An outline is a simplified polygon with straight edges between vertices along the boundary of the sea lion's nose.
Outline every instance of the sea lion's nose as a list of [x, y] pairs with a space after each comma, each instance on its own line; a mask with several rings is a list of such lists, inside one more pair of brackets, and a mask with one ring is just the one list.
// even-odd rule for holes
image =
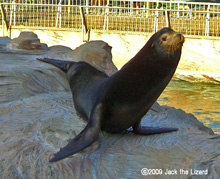
[[179, 33], [177, 33], [176, 36], [179, 37], [180, 41], [184, 42], [185, 39], [183, 35]]

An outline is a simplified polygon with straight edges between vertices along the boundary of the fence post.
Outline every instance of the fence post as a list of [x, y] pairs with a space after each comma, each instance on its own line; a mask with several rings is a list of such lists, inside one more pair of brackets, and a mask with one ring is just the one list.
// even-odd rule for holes
[[210, 11], [209, 13], [210, 9], [210, 4], [208, 4], [207, 12], [206, 21], [205, 35], [205, 36], [209, 36], [209, 25], [210, 15]]
[[[84, 8], [80, 6], [79, 9], [80, 7], [80, 13], [82, 21], [82, 30], [83, 42], [88, 42], [90, 38], [90, 31], [87, 27], [87, 25], [84, 13], [83, 9]], [[85, 41], [84, 36], [85, 35], [87, 35], [87, 39]]]
[[58, 4], [57, 12], [56, 21], [56, 28], [58, 25], [58, 20], [59, 22], [59, 28], [61, 28], [61, 20], [62, 6], [62, 0], [60, 0]]
[[149, 9], [150, 5], [149, 7], [149, 2], [147, 2], [147, 8], [146, 6], [147, 11], [146, 14], [146, 18], [150, 17], [149, 16]]
[[[159, 11], [155, 11], [155, 15], [154, 26], [154, 32], [158, 31], [158, 21]], [[157, 9], [159, 8], [159, 3], [157, 2], [156, 10]]]
[[14, 18], [14, 26], [16, 22], [15, 23], [16, 13], [16, 4], [15, 0], [13, 0], [12, 3], [12, 5], [10, 13], [10, 26], [12, 23], [12, 15]]
[[5, 32], [6, 32], [8, 36], [9, 25], [7, 21], [6, 14], [3, 4], [1, 4], [1, 6], [0, 7], [1, 7], [2, 21], [2, 36], [5, 36]]
[[178, 19], [180, 16], [179, 12], [180, 8], [180, 3], [178, 1], [178, 10], [177, 15]]
[[171, 27], [170, 18], [170, 14], [168, 10], [166, 10], [166, 27], [172, 28]]
[[133, 1], [130, 1], [130, 16], [132, 16], [133, 12]]
[[107, 4], [106, 7], [104, 21], [103, 30], [108, 30], [109, 20], [109, 7], [108, 9], [109, 4]]
[[71, 3], [71, 0], [68, 0], [68, 13], [69, 15], [71, 11], [70, 7]]
[[88, 9], [89, 4], [89, 0], [86, 0], [86, 14], [89, 14], [89, 7]]

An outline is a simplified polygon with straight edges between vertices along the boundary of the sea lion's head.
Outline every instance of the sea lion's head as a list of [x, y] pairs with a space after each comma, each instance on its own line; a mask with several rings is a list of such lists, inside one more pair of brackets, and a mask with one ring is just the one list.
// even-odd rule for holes
[[185, 39], [183, 35], [177, 32], [176, 32], [170, 28], [163, 28], [153, 35], [149, 41], [152, 49], [154, 51], [158, 54], [169, 57], [173, 56], [173, 57], [175, 56], [180, 58], [182, 47]]

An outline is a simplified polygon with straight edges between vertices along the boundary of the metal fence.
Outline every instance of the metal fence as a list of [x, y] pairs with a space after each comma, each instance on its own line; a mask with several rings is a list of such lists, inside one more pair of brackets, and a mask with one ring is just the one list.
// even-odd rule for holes
[[172, 28], [177, 31], [187, 36], [192, 36], [214, 38], [220, 38], [220, 4], [216, 3], [202, 3], [163, 1], [156, 1], [138, 0], [140, 1], [128, 0], [119, 1], [113, 0], [51, 0], [29, 0], [23, 1], [19, 0], [17, 1], [9, 1], [1, 3], [2, 11], [0, 20], [2, 20], [2, 24], [7, 23], [9, 27], [16, 28], [55, 29], [60, 30], [66, 29], [69, 30], [80, 30], [83, 28], [82, 19], [82, 12], [80, 15], [80, 7], [83, 7], [83, 13], [85, 17], [87, 28], [94, 31], [100, 31], [107, 32], [112, 31], [116, 33], [120, 32], [123, 33], [152, 33], [167, 25], [166, 24], [166, 19], [165, 12], [170, 11], [170, 19]]

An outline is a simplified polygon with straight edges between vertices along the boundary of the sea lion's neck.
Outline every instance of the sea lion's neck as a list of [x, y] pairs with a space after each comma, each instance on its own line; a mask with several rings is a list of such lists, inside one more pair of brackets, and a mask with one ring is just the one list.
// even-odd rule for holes
[[[175, 69], [178, 63], [172, 63], [175, 62], [167, 56], [165, 56], [163, 57], [153, 52], [155, 51], [151, 50], [153, 51], [145, 51], [142, 49], [139, 53], [130, 60], [127, 64], [122, 67], [121, 71], [128, 72], [130, 72], [126, 74], [136, 74], [136, 75], [140, 74], [140, 76], [147, 75], [157, 75], [162, 76], [167, 74], [168, 73], [173, 73], [172, 70], [173, 68], [175, 72]], [[174, 58], [175, 57], [170, 57], [170, 58]], [[171, 60], [171, 64], [170, 62]]]
[[[120, 83], [124, 85], [126, 89], [127, 88], [134, 86], [139, 86], [139, 89], [136, 89], [136, 93], [144, 94], [147, 88], [148, 89], [155, 88], [156, 86], [161, 89], [163, 90], [167, 84], [168, 84], [172, 77], [175, 72], [178, 61], [177, 59], [172, 59], [177, 57], [170, 57], [162, 56], [154, 51], [145, 46], [140, 52], [135, 56], [119, 71], [118, 76], [121, 81]], [[122, 80], [127, 82], [124, 84]], [[143, 84], [141, 86], [141, 88], [139, 84]]]

